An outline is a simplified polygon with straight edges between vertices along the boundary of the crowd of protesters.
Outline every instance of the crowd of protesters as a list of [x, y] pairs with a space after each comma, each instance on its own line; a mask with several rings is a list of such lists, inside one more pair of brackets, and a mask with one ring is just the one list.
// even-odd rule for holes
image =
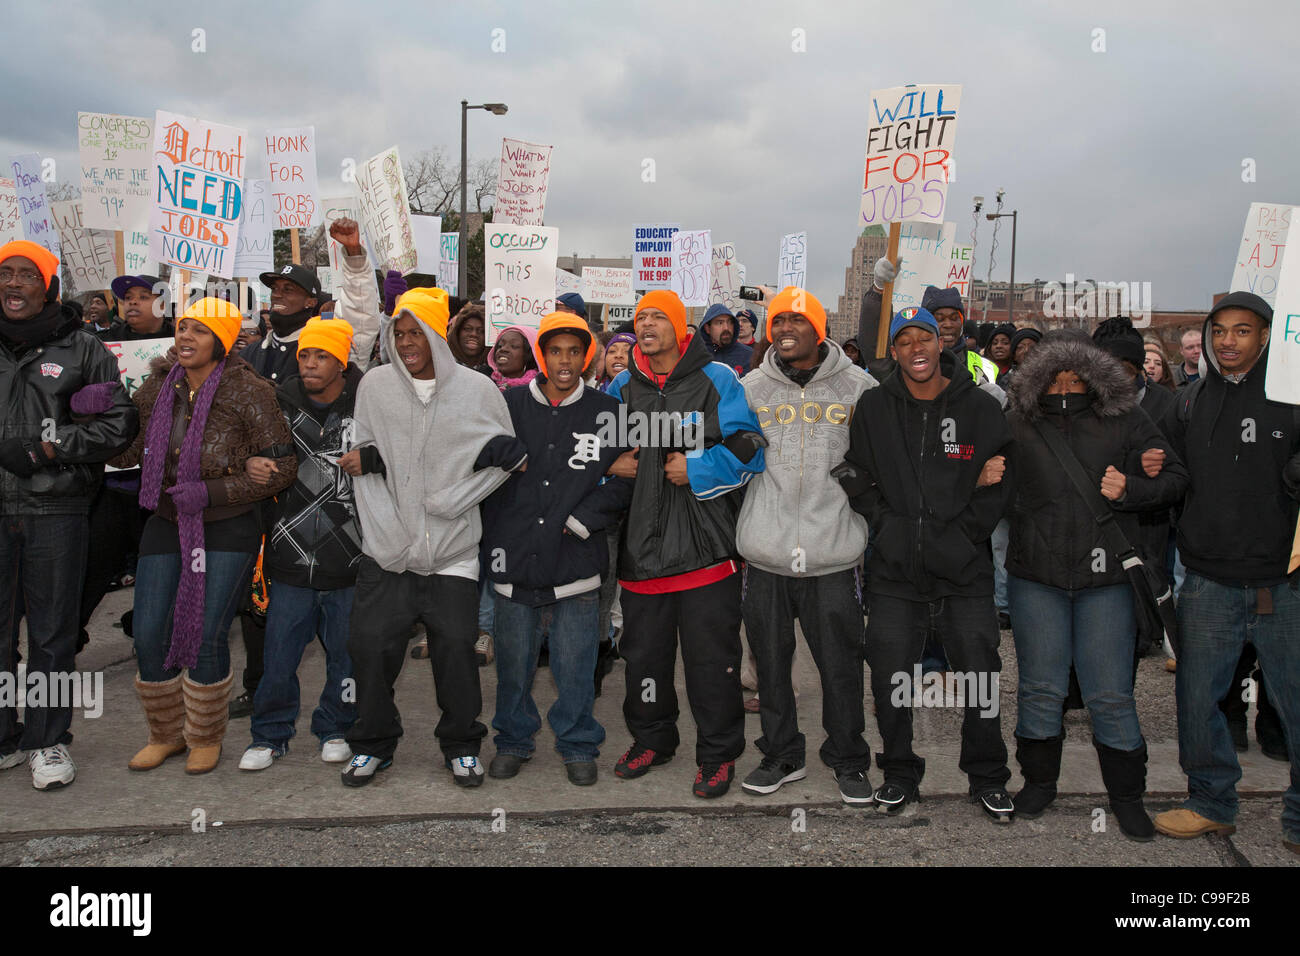
[[[11, 584], [0, 598], [0, 665], [17, 672], [19, 620], [26, 618], [26, 678], [72, 672], [92, 612], [110, 586], [135, 583], [130, 632], [149, 738], [128, 766], [150, 772], [181, 753], [191, 775], [216, 769], [232, 716], [252, 718], [240, 770], [264, 771], [289, 750], [300, 709], [299, 663], [314, 639], [324, 647], [326, 677], [309, 724], [323, 761], [340, 765], [343, 785], [365, 787], [393, 762], [403, 730], [394, 687], [407, 655], [431, 661], [443, 762], [457, 786], [515, 777], [534, 756], [542, 721], [532, 694], [539, 665], [548, 664], [558, 693], [546, 716], [571, 784], [594, 785], [605, 732], [593, 709], [616, 655], [625, 662], [623, 716], [633, 741], [612, 772], [633, 780], [674, 759], [681, 744], [675, 672], [679, 647], [695, 735], [693, 794], [706, 799], [728, 792], [746, 745], [742, 633], [756, 669], [760, 762], [739, 782], [749, 794], [767, 795], [808, 772], [792, 677], [797, 619], [822, 681], [823, 760], [845, 801], [895, 815], [919, 798], [926, 760], [912, 749], [923, 661], [968, 678], [959, 761], [972, 800], [998, 825], [1043, 814], [1056, 797], [1070, 697], [1087, 709], [1109, 804], [1125, 836], [1138, 841], [1233, 830], [1245, 737], [1242, 682], [1257, 677], [1260, 744], [1292, 766], [1281, 822], [1286, 846], [1300, 853], [1300, 575], [1288, 568], [1300, 494], [1300, 414], [1263, 390], [1273, 310], [1255, 294], [1231, 293], [1181, 339], [1179, 361], [1119, 316], [1088, 333], [972, 324], [957, 289], [926, 288], [922, 303], [889, 317], [886, 355], [877, 355], [881, 293], [898, 269], [878, 259], [856, 338], [832, 342], [823, 306], [806, 290], [789, 287], [764, 302], [766, 316], [714, 304], [693, 332], [683, 302], [667, 290], [646, 293], [628, 330], [593, 331], [581, 296], [565, 294], [542, 320], [488, 328], [484, 308], [390, 274], [377, 284], [352, 220], [330, 227], [344, 254], [340, 288], [329, 302], [312, 268], [293, 262], [261, 277], [272, 298], [260, 320], [218, 293], [175, 303], [156, 276], [123, 276], [75, 309], [60, 299], [57, 258], [26, 240], [0, 247], [0, 386], [6, 391], [0, 440], [0, 565]], [[1151, 820], [1144, 807], [1147, 750], [1134, 699], [1136, 659], [1159, 646], [1174, 673], [1186, 803]], [[0, 705], [0, 769], [27, 764], [37, 790], [74, 781], [68, 701]], [[975, 686], [998, 680], [1002, 631], [1010, 627], [1019, 667], [1015, 757], [1025, 784], [1013, 797], [1000, 715]], [[105, 342], [174, 340], [129, 398]], [[1177, 638], [1152, 620], [1131, 571], [1140, 564], [1177, 596]], [[496, 664], [493, 757], [484, 767], [479, 667]], [[236, 694], [227, 634], [238, 616], [245, 648], [243, 694]], [[869, 679], [882, 748], [873, 765], [864, 702]]]

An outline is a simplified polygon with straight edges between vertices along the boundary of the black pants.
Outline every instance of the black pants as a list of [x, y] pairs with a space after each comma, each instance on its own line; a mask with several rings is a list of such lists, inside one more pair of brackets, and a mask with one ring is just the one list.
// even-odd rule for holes
[[[953, 671], [976, 675], [991, 684], [990, 675], [1000, 674], [999, 629], [992, 595], [977, 597], [950, 597], [930, 602], [917, 602], [876, 593], [871, 595], [871, 611], [867, 626], [867, 655], [879, 729], [883, 738], [884, 752], [876, 756], [886, 780], [911, 789], [920, 784], [925, 764], [912, 750], [912, 695], [907, 693], [905, 705], [896, 706], [893, 700], [902, 674], [912, 682], [930, 631], [937, 630]], [[979, 702], [968, 697], [965, 708], [959, 766], [968, 777], [972, 795], [1003, 787], [1010, 778], [1006, 747], [1001, 734], [1000, 707], [995, 695], [991, 714], [982, 715]]]
[[394, 699], [394, 685], [405, 661], [412, 628], [419, 621], [425, 625], [440, 717], [435, 730], [444, 757], [477, 756], [487, 728], [477, 719], [483, 706], [474, 644], [477, 637], [478, 582], [460, 576], [385, 572], [369, 557], [361, 557], [351, 615], [348, 648], [356, 684], [357, 719], [346, 736], [353, 753], [391, 758], [404, 731]]
[[[242, 674], [242, 684], [249, 697], [255, 696], [263, 674], [266, 625], [266, 617], [246, 607], [239, 612], [241, 631], [245, 652], [245, 667]], [[273, 599], [268, 593], [268, 598]]]
[[802, 767], [805, 762], [805, 736], [798, 730], [797, 711], [792, 682], [792, 664], [796, 646], [794, 621], [797, 616], [820, 675], [823, 698], [822, 723], [828, 736], [820, 750], [821, 761], [837, 772], [866, 771], [870, 765], [870, 748], [865, 740], [863, 649], [864, 629], [859, 595], [860, 579], [856, 568], [832, 574], [802, 578], [773, 574], [748, 566], [742, 607], [746, 633], [757, 670], [762, 735], [756, 743], [763, 755]]
[[678, 639], [680, 635], [688, 701], [697, 727], [696, 764], [718, 764], [736, 759], [744, 750], [744, 710], [740, 674], [741, 575], [737, 573], [700, 588], [664, 594], [639, 594], [623, 589], [624, 632], [619, 649], [626, 662], [626, 695], [623, 709], [626, 723], [636, 743], [666, 755], [674, 754], [681, 740], [676, 726], [679, 710], [674, 680]]
[[107, 592], [113, 580], [127, 569], [129, 557], [137, 551], [144, 524], [145, 513], [139, 506], [136, 492], [115, 489], [106, 485], [100, 489], [89, 513], [89, 540], [86, 568], [80, 607], [80, 628], [85, 642], [89, 640], [85, 630], [92, 615]]

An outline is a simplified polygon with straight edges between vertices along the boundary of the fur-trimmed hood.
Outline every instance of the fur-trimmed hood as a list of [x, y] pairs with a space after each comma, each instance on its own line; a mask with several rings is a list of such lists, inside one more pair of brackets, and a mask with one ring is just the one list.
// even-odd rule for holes
[[1046, 334], [1024, 362], [1018, 365], [1010, 386], [1008, 409], [1028, 421], [1038, 420], [1044, 413], [1038, 401], [1061, 371], [1072, 370], [1087, 383], [1093, 409], [1098, 416], [1115, 417], [1125, 415], [1138, 405], [1138, 396], [1134, 381], [1117, 360], [1099, 348], [1082, 332], [1059, 331]]

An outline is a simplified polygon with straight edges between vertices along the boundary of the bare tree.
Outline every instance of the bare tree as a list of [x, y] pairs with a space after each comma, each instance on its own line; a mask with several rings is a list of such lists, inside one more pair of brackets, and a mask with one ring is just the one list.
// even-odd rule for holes
[[[404, 163], [403, 169], [406, 180], [409, 201], [412, 211], [423, 214], [444, 216], [459, 211], [460, 170], [458, 161], [448, 157], [444, 148], [438, 147], [409, 156]], [[495, 160], [479, 159], [471, 162], [467, 174], [468, 190], [473, 194], [476, 211], [482, 212], [485, 199], [494, 200], [499, 162]]]

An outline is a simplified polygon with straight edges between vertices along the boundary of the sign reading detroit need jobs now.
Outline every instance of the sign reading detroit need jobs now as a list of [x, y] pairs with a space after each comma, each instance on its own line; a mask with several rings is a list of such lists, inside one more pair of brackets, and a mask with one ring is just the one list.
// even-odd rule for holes
[[556, 292], [556, 265], [559, 229], [553, 227], [513, 225], [493, 222], [484, 224], [486, 331], [488, 343], [494, 342], [500, 330], [512, 325], [521, 325], [537, 329], [543, 316], [553, 311]]
[[870, 96], [868, 129], [859, 219], [861, 226], [909, 221], [941, 224], [944, 220], [947, 185], [950, 180], [962, 85], [958, 84], [938, 84], [921, 86], [905, 86], [873, 91]]
[[634, 226], [634, 246], [632, 260], [633, 278], [635, 289], [646, 291], [670, 288], [672, 267], [671, 244], [672, 236], [679, 231], [679, 223], [647, 223]]

